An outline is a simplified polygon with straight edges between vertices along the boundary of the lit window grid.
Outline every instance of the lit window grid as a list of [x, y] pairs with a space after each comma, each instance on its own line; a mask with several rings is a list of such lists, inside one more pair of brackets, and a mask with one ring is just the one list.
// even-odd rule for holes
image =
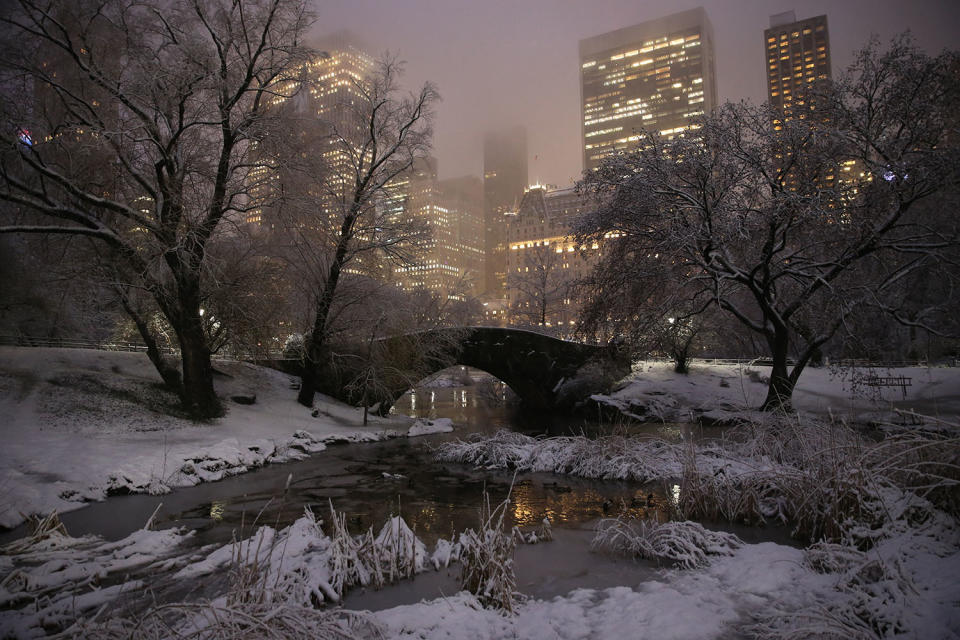
[[614, 149], [632, 145], [642, 138], [638, 132], [642, 129], [652, 130], [669, 137], [690, 129], [691, 121], [704, 114], [703, 76], [705, 65], [702, 52], [702, 37], [698, 27], [692, 27], [682, 32], [637, 44], [623, 46], [592, 57], [581, 64], [581, 80], [583, 89], [584, 149], [588, 167], [593, 167]]
[[768, 98], [773, 107], [783, 112], [787, 119], [795, 113], [795, 106], [806, 106], [798, 98], [810, 83], [829, 78], [831, 74], [828, 31], [825, 16], [818, 16], [790, 24], [782, 25], [765, 30], [764, 35], [766, 51]]

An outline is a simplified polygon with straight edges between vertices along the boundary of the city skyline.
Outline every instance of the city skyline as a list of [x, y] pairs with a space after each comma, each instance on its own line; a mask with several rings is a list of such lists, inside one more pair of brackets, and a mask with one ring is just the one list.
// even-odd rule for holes
[[656, 0], [643, 3], [609, 0], [589, 4], [569, 1], [530, 0], [520, 4], [498, 0], [481, 3], [425, 0], [392, 4], [381, 0], [331, 0], [318, 7], [317, 35], [345, 27], [358, 33], [378, 51], [389, 49], [408, 62], [406, 84], [412, 87], [427, 79], [436, 83], [444, 100], [437, 108], [434, 149], [441, 178], [483, 174], [482, 144], [484, 132], [515, 123], [528, 127], [529, 181], [564, 186], [578, 178], [582, 161], [580, 120], [578, 40], [703, 5], [714, 27], [719, 101], [747, 99], [762, 102], [767, 94], [763, 34], [772, 15], [793, 9], [799, 18], [828, 14], [830, 24], [834, 77], [850, 63], [853, 52], [865, 45], [872, 32], [884, 42], [910, 28], [920, 46], [933, 53], [956, 45], [958, 20], [950, 2], [930, 1], [910, 4], [854, 0], [840, 4], [817, 0], [798, 1], [718, 0], [679, 2]]

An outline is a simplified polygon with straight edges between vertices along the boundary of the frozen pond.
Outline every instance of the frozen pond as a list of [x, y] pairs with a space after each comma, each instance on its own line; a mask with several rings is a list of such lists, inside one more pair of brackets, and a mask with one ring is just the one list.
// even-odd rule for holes
[[[431, 545], [438, 537], [448, 537], [476, 523], [477, 511], [485, 489], [496, 502], [506, 496], [513, 482], [511, 525], [536, 526], [547, 516], [555, 526], [574, 526], [625, 510], [642, 517], [658, 509], [646, 503], [650, 493], [662, 494], [661, 487], [641, 487], [625, 482], [607, 482], [542, 474], [523, 474], [515, 479], [510, 472], [472, 469], [462, 465], [435, 463], [431, 447], [444, 440], [463, 437], [472, 432], [492, 432], [505, 427], [532, 433], [592, 429], [581, 420], [562, 420], [524, 415], [500, 393], [493, 396], [485, 385], [420, 390], [401, 399], [395, 410], [419, 417], [451, 417], [457, 429], [452, 433], [361, 444], [332, 445], [325, 451], [301, 461], [265, 467], [252, 472], [158, 496], [138, 495], [118, 496], [60, 516], [72, 535], [91, 533], [118, 540], [141, 526], [162, 502], [156, 520], [160, 527], [184, 526], [197, 530], [199, 543], [228, 542], [235, 530], [249, 529], [259, 513], [261, 524], [286, 525], [301, 515], [305, 506], [326, 515], [331, 501], [336, 509], [347, 514], [350, 526], [358, 532], [373, 526], [379, 528], [391, 514], [401, 514], [424, 541]], [[13, 538], [19, 531], [5, 533], [5, 538]], [[283, 490], [291, 476], [289, 490]]]
[[[516, 562], [519, 590], [535, 597], [552, 597], [579, 587], [601, 587], [640, 582], [653, 565], [588, 552], [593, 525], [600, 517], [624, 514], [661, 519], [667, 518], [665, 488], [620, 481], [601, 481], [553, 475], [483, 470], [433, 460], [432, 446], [474, 432], [492, 432], [505, 427], [533, 434], [589, 433], [605, 429], [580, 419], [522, 415], [500, 384], [487, 382], [479, 384], [422, 389], [401, 398], [394, 410], [416, 417], [451, 418], [457, 429], [452, 433], [363, 444], [335, 445], [302, 461], [264, 467], [256, 471], [159, 496], [138, 495], [114, 497], [61, 516], [71, 535], [96, 534], [117, 540], [140, 528], [158, 507], [157, 527], [185, 527], [196, 530], [195, 544], [228, 543], [235, 534], [244, 538], [260, 523], [283, 527], [302, 515], [305, 506], [326, 517], [331, 502], [336, 510], [345, 513], [350, 530], [358, 534], [373, 526], [377, 531], [390, 515], [400, 514], [428, 546], [477, 525], [479, 508], [485, 491], [495, 503], [512, 491], [507, 524], [533, 528], [549, 517], [555, 532], [554, 542], [518, 548]], [[447, 571], [420, 575], [415, 581], [378, 592], [353, 592], [344, 604], [360, 608], [381, 608], [458, 591], [455, 565]], [[689, 427], [681, 425], [640, 426], [630, 430], [674, 437], [692, 437]], [[0, 542], [26, 532], [20, 530], [5, 534]]]

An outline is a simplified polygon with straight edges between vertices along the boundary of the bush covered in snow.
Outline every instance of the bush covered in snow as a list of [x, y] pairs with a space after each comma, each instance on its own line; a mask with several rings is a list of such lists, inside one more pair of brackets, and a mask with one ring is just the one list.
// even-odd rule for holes
[[641, 558], [670, 561], [687, 570], [707, 565], [709, 555], [732, 555], [733, 551], [743, 545], [742, 541], [733, 534], [708, 530], [696, 522], [680, 521], [661, 523], [647, 521], [618, 518], [601, 520], [592, 543], [593, 548], [606, 548]]

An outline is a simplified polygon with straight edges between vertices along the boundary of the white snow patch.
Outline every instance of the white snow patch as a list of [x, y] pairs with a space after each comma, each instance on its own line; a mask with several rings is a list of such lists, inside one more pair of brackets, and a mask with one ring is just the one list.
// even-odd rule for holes
[[437, 433], [443, 433], [452, 432], [454, 429], [451, 418], [437, 418], [432, 420], [422, 419], [418, 419], [409, 429], [407, 433], [409, 437], [419, 436]]

